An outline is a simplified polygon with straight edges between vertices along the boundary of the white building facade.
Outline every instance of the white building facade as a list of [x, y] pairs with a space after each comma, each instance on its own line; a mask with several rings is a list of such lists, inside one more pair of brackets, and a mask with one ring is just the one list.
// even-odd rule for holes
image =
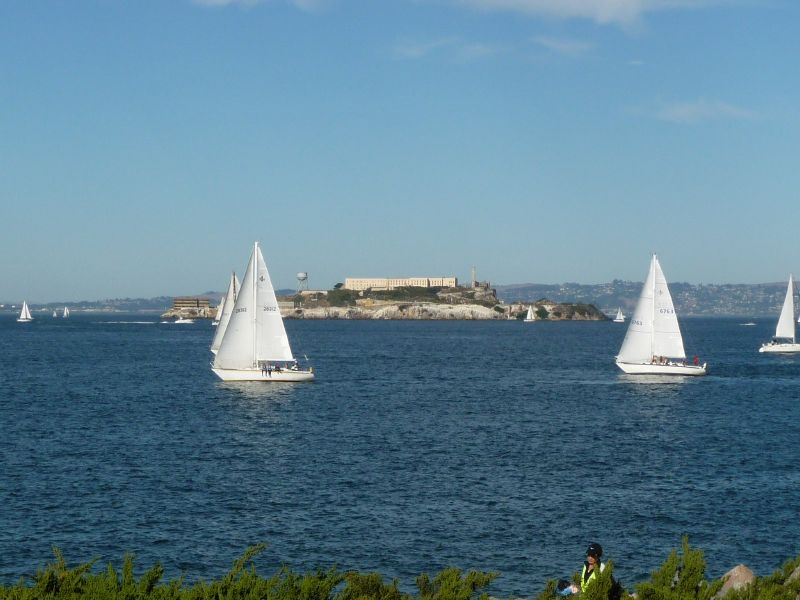
[[344, 289], [359, 291], [370, 289], [375, 290], [390, 290], [402, 287], [420, 287], [424, 288], [439, 287], [452, 288], [458, 285], [456, 277], [433, 277], [389, 278], [353, 278], [347, 277], [344, 283]]

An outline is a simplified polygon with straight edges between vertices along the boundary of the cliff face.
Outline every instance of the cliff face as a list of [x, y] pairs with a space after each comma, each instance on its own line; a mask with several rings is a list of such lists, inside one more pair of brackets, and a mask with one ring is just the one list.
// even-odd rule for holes
[[288, 309], [281, 311], [284, 318], [311, 319], [350, 319], [417, 320], [436, 319], [485, 320], [506, 317], [493, 309], [478, 305], [451, 305], [432, 303], [396, 303], [376, 306], [325, 307]]
[[171, 308], [161, 314], [161, 318], [168, 319], [186, 318], [201, 319], [213, 319], [216, 314], [216, 307], [212, 307], [208, 309], [200, 308], [202, 309], [181, 309]]
[[[474, 304], [451, 304], [416, 302], [396, 303], [385, 302], [378, 304], [337, 307], [289, 308], [281, 311], [283, 317], [293, 319], [371, 319], [394, 320], [503, 320], [523, 318], [527, 310], [527, 305], [499, 305], [491, 307]], [[567, 320], [607, 320], [606, 316], [592, 305], [555, 304], [544, 301], [544, 304], [536, 304], [534, 310], [540, 310], [538, 319], [560, 321]]]

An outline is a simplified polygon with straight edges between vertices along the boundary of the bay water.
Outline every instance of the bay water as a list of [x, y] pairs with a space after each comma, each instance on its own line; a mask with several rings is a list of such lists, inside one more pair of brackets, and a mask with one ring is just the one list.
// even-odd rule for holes
[[708, 377], [665, 379], [624, 376], [613, 363], [627, 326], [608, 322], [288, 321], [286, 325], [296, 356], [308, 355], [319, 377], [313, 384], [224, 384], [209, 371], [211, 323], [165, 324], [152, 315], [75, 313], [67, 320], [38, 315], [32, 324], [16, 324], [16, 315], [0, 314], [0, 580], [8, 585], [52, 560], [52, 546], [60, 547], [71, 565], [94, 559], [119, 565], [125, 552], [133, 552], [140, 569], [161, 561], [169, 578], [185, 574], [188, 581], [219, 578], [251, 543], [266, 542], [269, 548], [256, 560], [260, 573], [270, 575], [283, 563], [300, 572], [319, 567], [376, 571], [412, 590], [415, 575], [452, 566], [501, 572], [489, 591], [496, 596], [537, 594], [549, 578], [566, 577], [580, 567], [588, 542], [600, 542], [623, 584], [630, 588], [659, 566], [684, 535], [705, 553], [711, 578], [742, 562], [764, 575], [800, 553], [800, 356], [767, 356], [756, 350], [774, 331], [774, 320], [682, 319], [687, 352], [709, 362]]

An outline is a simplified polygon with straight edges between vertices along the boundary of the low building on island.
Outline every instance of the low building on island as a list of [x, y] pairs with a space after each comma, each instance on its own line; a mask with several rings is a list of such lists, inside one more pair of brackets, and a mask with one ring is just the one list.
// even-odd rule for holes
[[216, 314], [216, 307], [211, 307], [208, 297], [196, 296], [181, 296], [173, 298], [172, 307], [160, 316], [164, 318], [214, 318]]

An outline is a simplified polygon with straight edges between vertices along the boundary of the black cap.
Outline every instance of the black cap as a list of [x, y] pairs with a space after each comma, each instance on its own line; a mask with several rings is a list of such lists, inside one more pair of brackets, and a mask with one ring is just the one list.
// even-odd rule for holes
[[603, 551], [601, 545], [597, 543], [591, 543], [588, 548], [586, 552], [586, 556], [591, 556], [598, 559], [602, 556]]

